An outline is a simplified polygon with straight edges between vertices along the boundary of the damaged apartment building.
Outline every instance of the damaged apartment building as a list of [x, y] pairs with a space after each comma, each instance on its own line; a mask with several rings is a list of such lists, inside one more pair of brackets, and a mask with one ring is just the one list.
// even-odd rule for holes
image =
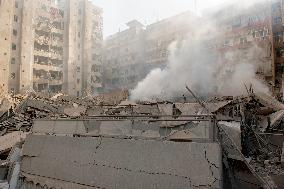
[[73, 96], [79, 96], [86, 92], [94, 93], [100, 90], [101, 84], [102, 45], [102, 10], [94, 5], [89, 0], [37, 0], [33, 1], [25, 0], [0, 0], [0, 22], [1, 26], [6, 26], [0, 28], [1, 39], [0, 56], [0, 83], [2, 92], [20, 93], [32, 89], [37, 92], [50, 93], [60, 92], [62, 91]]
[[[245, 60], [258, 64], [257, 76], [266, 82], [275, 96], [280, 98], [283, 97], [283, 66], [282, 64], [284, 55], [283, 44], [283, 33], [284, 29], [282, 16], [283, 18], [284, 9], [282, 0], [276, 0], [272, 1], [267, 1], [259, 3], [252, 7], [242, 7], [241, 3], [235, 6], [225, 6], [214, 13], [209, 10], [204, 11], [202, 17], [198, 17], [189, 11], [160, 21], [149, 25], [143, 28], [136, 34], [140, 36], [139, 44], [144, 44], [135, 50], [144, 56], [143, 66], [134, 61], [123, 61], [125, 59], [134, 60], [133, 55], [124, 53], [124, 59], [121, 58], [123, 51], [130, 47], [121, 44], [129, 44], [129, 41], [135, 42], [134, 38], [130, 35], [126, 38], [121, 38], [119, 43], [111, 43], [126, 31], [119, 32], [105, 40], [104, 45], [104, 70], [105, 74], [104, 82], [107, 90], [122, 88], [126, 88], [128, 83], [132, 83], [129, 87], [131, 88], [140, 81], [139, 77], [134, 80], [128, 81], [127, 77], [121, 78], [112, 75], [112, 70], [114, 73], [118, 70], [114, 68], [120, 60], [125, 65], [135, 65], [144, 69], [143, 73], [140, 78], [154, 68], [164, 68], [167, 64], [170, 54], [169, 47], [172, 42], [183, 40], [195, 29], [190, 26], [193, 20], [199, 19], [200, 24], [205, 24], [208, 20], [215, 23], [221, 31], [222, 35], [218, 36], [213, 36], [209, 34], [204, 37], [204, 43], [221, 57], [221, 62], [226, 63], [237, 63]], [[256, 54], [250, 53], [249, 49], [254, 47], [260, 49], [262, 53]], [[119, 71], [126, 73], [123, 69], [119, 69]], [[122, 77], [122, 73], [117, 75]], [[133, 71], [129, 74], [135, 74]], [[235, 56], [227, 56], [231, 54]]]
[[190, 31], [188, 27], [189, 21], [197, 18], [189, 11], [188, 11], [179, 15], [166, 19], [160, 21], [145, 27], [145, 26], [136, 20], [127, 23], [128, 29], [117, 33], [106, 38], [104, 42], [103, 52], [104, 80], [104, 86], [106, 91], [109, 91], [119, 89], [130, 89], [135, 87], [138, 81], [144, 78], [152, 69], [157, 67], [164, 68], [167, 62], [169, 54], [168, 47], [173, 41], [183, 39]]

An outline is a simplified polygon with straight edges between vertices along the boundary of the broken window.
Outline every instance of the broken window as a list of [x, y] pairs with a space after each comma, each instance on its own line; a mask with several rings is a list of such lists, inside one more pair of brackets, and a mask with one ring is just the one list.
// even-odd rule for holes
[[12, 43], [12, 50], [16, 50], [16, 44]]
[[11, 64], [15, 64], [15, 58], [12, 58], [11, 60]]
[[282, 22], [282, 17], [278, 17], [273, 19], [273, 24], [281, 24]]
[[241, 37], [240, 40], [240, 44], [243, 45], [247, 43], [247, 38], [245, 37]]
[[16, 15], [14, 15], [14, 21], [17, 22], [18, 22], [18, 16]]
[[17, 36], [17, 30], [13, 29], [13, 35], [16, 36]]
[[264, 37], [264, 31], [263, 30], [259, 30], [259, 33], [260, 37]]
[[15, 73], [11, 73], [11, 79], [15, 79], [16, 75]]

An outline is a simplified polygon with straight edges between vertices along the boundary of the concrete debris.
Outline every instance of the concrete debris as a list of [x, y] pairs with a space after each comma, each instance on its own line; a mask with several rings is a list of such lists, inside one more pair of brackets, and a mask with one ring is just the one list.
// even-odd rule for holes
[[94, 97], [93, 101], [94, 100], [96, 104], [109, 105], [117, 105], [123, 101], [128, 99], [129, 95], [129, 94], [128, 90], [118, 90], [110, 93], [105, 94]]
[[[196, 102], [134, 102], [128, 101], [128, 91], [116, 91], [116, 92], [95, 97], [77, 98], [59, 94], [50, 98], [45, 96], [32, 93], [12, 97], [6, 96], [1, 100], [0, 113], [0, 154], [3, 159], [0, 168], [9, 170], [9, 174], [3, 174], [4, 180], [8, 185], [19, 188], [34, 188], [30, 185], [39, 185], [43, 188], [112, 188], [150, 188], [154, 186], [161, 188], [219, 188], [226, 188], [228, 183], [220, 183], [224, 179], [228, 179], [240, 188], [246, 188], [250, 182], [260, 187], [272, 188], [276, 185], [279, 189], [284, 186], [279, 182], [284, 174], [283, 136], [284, 122], [284, 105], [280, 102], [269, 96], [261, 94], [252, 94], [248, 96], [215, 98], [200, 103]], [[221, 178], [222, 166], [225, 166], [224, 178]], [[119, 176], [109, 178], [114, 174]], [[243, 179], [247, 182], [239, 181]]]
[[13, 146], [19, 142], [23, 141], [26, 137], [28, 133], [27, 133], [20, 131], [16, 131], [5, 135], [1, 137], [0, 138], [0, 153], [4, 152], [8, 150], [12, 149]]
[[280, 122], [283, 120], [284, 116], [284, 110], [279, 110], [281, 111], [278, 111], [270, 115], [269, 114], [270, 124], [270, 128], [268, 129], [275, 129], [278, 125], [279, 127]]
[[260, 93], [256, 93], [258, 94], [254, 94], [253, 98], [254, 98], [262, 104], [267, 107], [271, 108], [275, 111], [284, 110], [284, 104], [282, 104], [282, 103], [278, 101], [274, 98], [266, 94]]
[[283, 169], [284, 167], [284, 142], [283, 144], [281, 158], [281, 163]]
[[79, 107], [74, 107], [68, 108], [64, 108], [64, 114], [65, 114], [70, 117], [72, 118], [73, 117], [79, 117], [83, 115], [85, 115], [87, 109], [86, 108], [86, 107], [81, 106]]

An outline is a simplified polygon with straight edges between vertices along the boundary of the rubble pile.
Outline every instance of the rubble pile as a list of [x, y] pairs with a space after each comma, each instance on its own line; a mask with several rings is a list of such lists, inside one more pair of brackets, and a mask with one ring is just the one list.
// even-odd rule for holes
[[[11, 156], [13, 146], [23, 143], [29, 134], [58, 136], [107, 137], [115, 138], [152, 140], [163, 141], [208, 143], [216, 141], [220, 143], [223, 163], [228, 170], [227, 174], [231, 184], [236, 184], [240, 187], [264, 186], [268, 188], [281, 188], [281, 179], [284, 175], [283, 167], [284, 161], [283, 145], [284, 141], [283, 133], [284, 129], [284, 105], [270, 96], [262, 94], [251, 94], [247, 96], [210, 98], [206, 101], [187, 102], [184, 98], [184, 102], [134, 102], [128, 101], [128, 91], [118, 91], [113, 94], [107, 94], [94, 97], [76, 98], [60, 94], [49, 97], [32, 93], [12, 97], [6, 96], [1, 98], [0, 136], [0, 155]], [[254, 178], [252, 180], [249, 176], [244, 178], [244, 174], [248, 174]], [[239, 167], [245, 167], [243, 171]]]

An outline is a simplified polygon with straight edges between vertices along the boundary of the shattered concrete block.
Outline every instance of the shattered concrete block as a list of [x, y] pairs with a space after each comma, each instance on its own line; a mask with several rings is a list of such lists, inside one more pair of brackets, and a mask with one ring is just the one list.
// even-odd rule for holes
[[64, 110], [64, 114], [65, 114], [70, 117], [79, 117], [85, 114], [87, 110], [86, 107], [80, 106], [76, 107], [66, 108]]
[[0, 188], [3, 189], [9, 189], [10, 187], [8, 182], [0, 182]]
[[12, 148], [16, 143], [20, 142], [25, 139], [28, 133], [27, 133], [20, 131], [17, 131], [10, 133], [0, 137], [0, 152], [2, 152]]
[[283, 104], [271, 96], [268, 95], [263, 93], [257, 93], [252, 96], [262, 104], [267, 107], [270, 107], [271, 108], [275, 111], [284, 110], [284, 104]]
[[281, 163], [283, 170], [284, 168], [284, 142], [283, 144], [281, 158]]
[[68, 121], [61, 120], [63, 121], [49, 120], [35, 120], [34, 123], [32, 131], [33, 133], [42, 134], [48, 134], [67, 135], [82, 135], [87, 134], [87, 131], [83, 121]]
[[25, 104], [24, 107], [30, 107], [43, 111], [47, 111], [55, 113], [57, 113], [58, 108], [54, 105], [51, 105], [43, 101], [38, 100], [28, 99]]

